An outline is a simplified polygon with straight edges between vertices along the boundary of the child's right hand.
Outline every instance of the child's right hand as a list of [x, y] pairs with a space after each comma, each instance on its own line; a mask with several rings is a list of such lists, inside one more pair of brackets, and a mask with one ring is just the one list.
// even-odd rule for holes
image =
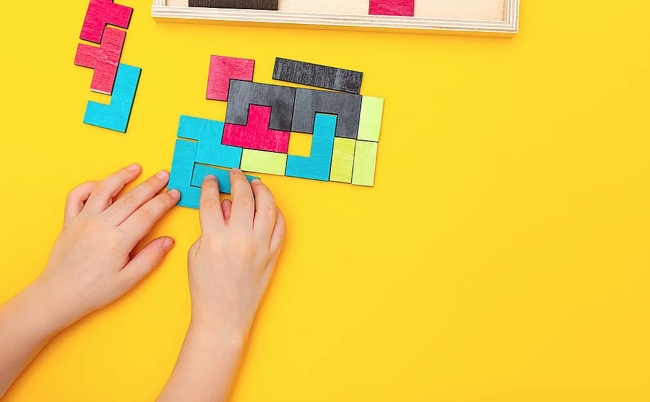
[[232, 188], [232, 202], [227, 200], [220, 204], [218, 181], [213, 177], [207, 177], [202, 186], [200, 209], [201, 237], [189, 250], [189, 277], [192, 302], [192, 325], [206, 326], [227, 334], [237, 340], [245, 341], [260, 303], [265, 292], [279, 255], [286, 231], [284, 216], [276, 206], [271, 192], [259, 179], [249, 183], [239, 169], [230, 172]]

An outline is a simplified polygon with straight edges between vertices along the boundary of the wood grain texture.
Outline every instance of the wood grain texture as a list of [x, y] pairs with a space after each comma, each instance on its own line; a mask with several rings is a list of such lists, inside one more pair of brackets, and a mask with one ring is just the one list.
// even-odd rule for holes
[[192, 7], [220, 8], [243, 9], [272, 10], [278, 10], [278, 0], [189, 0], [188, 5]]
[[277, 175], [284, 175], [286, 170], [287, 162], [287, 154], [245, 149], [243, 150], [242, 159], [241, 170], [246, 172], [261, 173]]
[[287, 161], [286, 176], [325, 181], [329, 181], [337, 121], [337, 116], [318, 113], [315, 117], [314, 129], [311, 152], [309, 157], [294, 156], [290, 155]]
[[335, 138], [332, 159], [332, 164], [330, 174], [330, 181], [346, 183], [351, 183], [353, 169], [356, 141], [352, 139], [342, 138]]
[[361, 110], [358, 137], [359, 140], [371, 141], [378, 142], [380, 137], [384, 104], [384, 99], [375, 97], [363, 96]]
[[376, 165], [377, 159], [378, 143], [374, 142], [357, 141], [356, 145], [353, 171], [352, 184], [362, 186], [374, 186]]
[[[217, 178], [219, 185], [219, 189], [220, 193], [231, 194], [231, 184], [228, 170], [221, 169], [200, 164], [195, 164], [191, 184], [194, 187], [201, 187], [204, 180], [208, 175], [212, 175]], [[259, 179], [258, 177], [246, 175], [246, 179], [250, 182], [255, 179]]]
[[210, 62], [208, 84], [206, 98], [210, 100], [227, 101], [230, 82], [231, 79], [246, 81], [252, 81], [254, 73], [255, 61], [248, 59], [228, 57], [213, 55]]
[[195, 162], [227, 168], [240, 168], [242, 149], [240, 148], [222, 145], [222, 139], [224, 128], [224, 123], [222, 122], [187, 116], [181, 116], [177, 137], [197, 140], [198, 144], [196, 153]]
[[172, 165], [170, 171], [170, 176], [168, 185], [168, 189], [176, 189], [180, 191], [181, 197], [177, 205], [179, 206], [198, 209], [200, 198], [200, 189], [191, 186], [191, 182], [195, 165], [194, 161], [197, 147], [197, 143], [185, 140], [177, 139], [172, 160]]
[[355, 71], [298, 61], [281, 58], [276, 58], [273, 74], [273, 79], [293, 83], [356, 94], [360, 93], [364, 73]]
[[466, 32], [481, 34], [515, 34], [518, 30], [520, 0], [428, 0], [415, 2], [414, 17], [376, 16], [369, 15], [369, 0], [279, 0], [279, 11], [208, 9], [189, 8], [187, 0], [154, 0], [152, 16], [163, 21], [167, 19], [196, 20], [209, 20], [227, 24], [244, 25], [279, 25], [287, 27], [296, 27], [391, 31], [431, 33], [443, 33]]
[[79, 43], [76, 54], [74, 64], [80, 66], [94, 69], [90, 90], [105, 94], [112, 94], [125, 39], [126, 32], [112, 28], [107, 28], [99, 47]]
[[80, 35], [80, 39], [96, 43], [101, 43], [106, 25], [111, 25], [126, 29], [129, 27], [133, 11], [132, 8], [114, 3], [113, 0], [90, 0]]
[[415, 8], [414, 0], [370, 0], [369, 14], [372, 15], [404, 16], [414, 17], [414, 6]]
[[120, 63], [113, 93], [109, 106], [91, 101], [88, 102], [84, 118], [84, 123], [124, 133], [127, 131], [128, 126], [137, 89], [142, 69]]
[[272, 108], [269, 128], [273, 130], [284, 131], [291, 131], [294, 108], [296, 89], [290, 87], [257, 83], [235, 80], [231, 80], [229, 91], [226, 119], [226, 124], [235, 124], [244, 126], [248, 124], [248, 111], [251, 104], [263, 106], [269, 106]]
[[255, 105], [250, 105], [248, 119], [248, 123], [246, 126], [226, 124], [223, 133], [222, 144], [227, 146], [271, 152], [288, 153], [290, 132], [269, 129], [269, 125], [271, 114], [271, 107]]
[[326, 91], [297, 88], [296, 95], [292, 131], [306, 133], [312, 133], [314, 129], [314, 124], [316, 113], [324, 113], [338, 116], [337, 122], [336, 133], [337, 137], [356, 139], [358, 135], [362, 96], [358, 95]]

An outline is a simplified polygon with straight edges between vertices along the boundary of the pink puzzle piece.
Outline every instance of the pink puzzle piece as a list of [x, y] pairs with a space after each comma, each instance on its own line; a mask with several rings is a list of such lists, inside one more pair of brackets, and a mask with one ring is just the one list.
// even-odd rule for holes
[[269, 129], [269, 124], [271, 112], [271, 107], [254, 105], [250, 105], [248, 120], [248, 124], [245, 126], [229, 124], [225, 124], [222, 140], [223, 145], [239, 147], [249, 149], [282, 153], [288, 153], [290, 132], [278, 131]]
[[100, 47], [83, 44], [79, 44], [76, 55], [74, 64], [80, 66], [94, 69], [93, 79], [91, 85], [91, 90], [110, 95], [112, 92], [120, 60], [126, 33], [127, 32], [112, 28], [107, 28], [103, 36]]
[[370, 0], [370, 9], [369, 14], [372, 15], [407, 16], [414, 16], [414, 0]]
[[211, 56], [207, 93], [206, 98], [212, 100], [227, 101], [230, 81], [232, 79], [244, 81], [252, 81], [253, 77], [255, 62], [254, 60], [219, 56]]
[[128, 29], [132, 15], [133, 9], [129, 7], [113, 3], [113, 0], [90, 0], [81, 33], [80, 39], [96, 43], [101, 43], [105, 27], [108, 24], [122, 28]]

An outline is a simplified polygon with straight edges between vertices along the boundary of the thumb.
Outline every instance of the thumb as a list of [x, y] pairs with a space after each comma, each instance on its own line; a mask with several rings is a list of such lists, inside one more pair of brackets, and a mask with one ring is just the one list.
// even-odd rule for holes
[[174, 247], [175, 243], [173, 239], [169, 237], [162, 237], [153, 240], [144, 247], [125, 267], [120, 274], [128, 289], [132, 288], [136, 285], [157, 266], [158, 266], [168, 252]]

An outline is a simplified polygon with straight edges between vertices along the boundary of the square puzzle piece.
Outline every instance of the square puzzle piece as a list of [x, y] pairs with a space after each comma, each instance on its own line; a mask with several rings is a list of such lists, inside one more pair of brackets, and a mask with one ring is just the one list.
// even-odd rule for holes
[[211, 57], [209, 72], [208, 84], [206, 98], [210, 100], [227, 101], [229, 92], [230, 80], [233, 79], [244, 81], [252, 81], [254, 72], [255, 60], [218, 56], [215, 55]]

